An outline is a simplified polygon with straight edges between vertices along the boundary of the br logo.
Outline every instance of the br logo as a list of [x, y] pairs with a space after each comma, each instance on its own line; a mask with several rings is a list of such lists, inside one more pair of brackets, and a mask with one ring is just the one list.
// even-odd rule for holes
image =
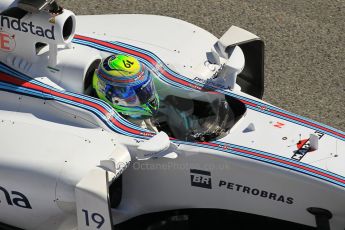
[[195, 169], [191, 169], [190, 171], [191, 175], [191, 186], [204, 188], [208, 189], [212, 189], [211, 174], [210, 172], [206, 171], [199, 170]]
[[7, 52], [11, 52], [15, 49], [16, 45], [15, 39], [15, 35], [11, 35], [5, 32], [0, 32], [0, 50], [3, 51]]

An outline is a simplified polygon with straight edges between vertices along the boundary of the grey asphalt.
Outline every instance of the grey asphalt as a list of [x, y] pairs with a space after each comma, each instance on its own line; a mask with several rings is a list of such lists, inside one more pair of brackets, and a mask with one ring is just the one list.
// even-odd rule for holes
[[[263, 38], [266, 44], [265, 73], [265, 89], [264, 100], [288, 110], [345, 131], [345, 0], [215, 0], [211, 1], [193, 0], [151, 0], [147, 1], [141, 0], [60, 0], [59, 2], [66, 8], [73, 10], [77, 14], [85, 14], [134, 13], [163, 15], [178, 18], [197, 25], [211, 32], [219, 37], [232, 25], [236, 25], [254, 33]], [[115, 27], [117, 22], [108, 23]]]

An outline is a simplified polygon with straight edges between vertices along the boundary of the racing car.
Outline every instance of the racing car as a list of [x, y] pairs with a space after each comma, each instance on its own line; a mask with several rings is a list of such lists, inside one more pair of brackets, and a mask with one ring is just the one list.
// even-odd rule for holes
[[[52, 230], [127, 229], [211, 229], [226, 226], [243, 229], [251, 223], [254, 227], [261, 223], [268, 228], [274, 223], [293, 229], [345, 229], [345, 132], [336, 129], [287, 111], [262, 101], [264, 90], [264, 43], [259, 37], [234, 25], [219, 39], [201, 28], [178, 19], [152, 15], [106, 15], [78, 16], [61, 6], [54, 0], [1, 0], [0, 5], [0, 131], [1, 141], [0, 164], [0, 220], [2, 229]], [[132, 123], [107, 104], [92, 94], [92, 77], [101, 60], [112, 54], [121, 54], [133, 56], [146, 66], [152, 75], [162, 104], [154, 118], [159, 132], [154, 132]], [[108, 26], [110, 21], [117, 21], [116, 29]]]

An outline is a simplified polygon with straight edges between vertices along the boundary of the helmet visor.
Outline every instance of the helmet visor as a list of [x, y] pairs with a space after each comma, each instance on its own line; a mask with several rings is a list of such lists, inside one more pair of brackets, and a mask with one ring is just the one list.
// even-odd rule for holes
[[146, 111], [151, 114], [155, 113], [158, 109], [159, 104], [158, 99], [158, 95], [157, 95], [152, 76], [150, 71], [146, 71], [147, 77], [145, 81], [138, 85], [134, 86], [119, 86], [108, 83], [110, 82], [99, 81], [100, 85], [100, 88], [104, 88], [104, 93], [107, 99], [115, 105], [127, 107], [128, 111], [128, 115], [130, 115], [131, 107], [143, 107], [151, 111]]

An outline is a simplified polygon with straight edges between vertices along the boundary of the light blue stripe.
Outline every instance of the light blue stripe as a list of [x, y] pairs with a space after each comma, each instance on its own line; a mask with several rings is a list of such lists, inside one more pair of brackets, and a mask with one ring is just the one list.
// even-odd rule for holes
[[[300, 172], [306, 175], [312, 176], [319, 179], [323, 179], [324, 180], [340, 186], [345, 188], [345, 184], [326, 177], [303, 169], [297, 168], [293, 166], [286, 164], [285, 164], [268, 159], [263, 158], [261, 157], [255, 156], [248, 154], [235, 151], [230, 149], [226, 150], [219, 147], [210, 146], [196, 143], [187, 143], [180, 141], [173, 141], [176, 143], [184, 144], [189, 145], [211, 149], [218, 151], [226, 152], [234, 155], [241, 156], [247, 158], [256, 160], [272, 164], [278, 166], [280, 166], [284, 168], [291, 169], [294, 171]], [[321, 170], [317, 168], [317, 172]], [[334, 177], [338, 177], [340, 179], [338, 175]], [[309, 164], [308, 167], [310, 168]], [[229, 145], [228, 142], [227, 145]]]
[[269, 112], [265, 110], [262, 110], [258, 108], [250, 106], [247, 107], [252, 109], [256, 111], [262, 113], [284, 120], [297, 124], [310, 129], [319, 131], [335, 138], [339, 139], [343, 141], [345, 140], [345, 138], [339, 136], [328, 131], [326, 131], [308, 124], [297, 121], [290, 118], [284, 117], [284, 116], [272, 113]]
[[[246, 100], [259, 105], [264, 106], [269, 109], [279, 111], [302, 119], [309, 122], [342, 134], [343, 132], [331, 127], [326, 126], [317, 122], [311, 120], [294, 114], [278, 108], [246, 97], [235, 94], [225, 90], [219, 89], [213, 87], [216, 91], [236, 98]], [[247, 107], [254, 110], [262, 113], [289, 121], [312, 129], [316, 129], [333, 137], [337, 138], [341, 140], [345, 140], [345, 139], [339, 136], [328, 131], [323, 130], [312, 125], [306, 124], [296, 120], [289, 118], [267, 111], [266, 111], [247, 105]], [[115, 45], [123, 46], [125, 48], [131, 49], [138, 52], [144, 53], [148, 55], [152, 58], [158, 63], [163, 63], [162, 66], [163, 69], [168, 70], [169, 69], [157, 56], [150, 52], [133, 46], [118, 42], [109, 42]], [[193, 83], [199, 86], [203, 86], [198, 83], [182, 76], [173, 72], [172, 74], [177, 75], [178, 78], [188, 81], [189, 83]], [[106, 46], [101, 46], [92, 42], [87, 42], [90, 46], [97, 47], [102, 49]], [[156, 69], [148, 62], [139, 57], [140, 60], [150, 67]], [[172, 84], [170, 80], [160, 73], [159, 72], [159, 76], [163, 79], [169, 80], [169, 83]], [[173, 85], [176, 86], [176, 84], [184, 86], [179, 83], [174, 82]], [[116, 50], [111, 48], [107, 49], [111, 50], [116, 53]], [[182, 87], [186, 89], [186, 86]]]
[[[140, 57], [136, 56], [139, 61], [143, 63], [147, 66], [159, 76], [163, 81], [175, 86], [176, 87], [180, 88], [191, 89], [187, 87], [186, 88], [183, 84], [182, 86], [184, 87], [181, 87], [181, 84], [179, 83], [174, 82], [167, 78], [161, 73], [149, 62], [145, 59], [143, 59]], [[75, 43], [88, 46], [99, 49], [99, 50], [106, 51], [110, 53], [119, 54], [129, 54], [124, 52], [119, 52], [118, 50], [99, 45], [91, 42], [87, 42], [83, 41], [75, 40]], [[133, 54], [132, 56], [134, 56]]]
[[270, 157], [274, 157], [291, 163], [300, 165], [301, 166], [310, 168], [321, 172], [327, 174], [331, 176], [337, 177], [341, 179], [345, 180], [345, 177], [342, 176], [320, 168], [301, 162], [296, 161], [282, 156], [270, 153], [255, 149], [249, 148], [247, 147], [234, 144], [227, 143], [219, 141], [214, 141], [213, 143], [221, 145], [226, 145], [231, 147], [249, 151], [257, 153]]
[[[191, 143], [181, 142], [181, 143], [195, 146], [207, 148], [212, 149], [219, 151], [227, 152], [233, 154], [262, 161], [281, 166], [285, 168], [289, 168], [302, 172], [315, 176], [319, 178], [322, 178], [328, 181], [332, 181], [332, 182], [342, 186], [344, 185], [340, 183], [333, 180], [301, 169], [288, 165], [277, 162], [260, 157], [253, 156], [251, 155], [245, 154], [231, 150], [225, 150], [219, 147], [214, 147]], [[141, 136], [137, 135], [131, 134], [123, 130], [121, 130], [113, 124], [107, 119], [106, 118], [104, 114], [92, 107], [68, 100], [53, 96], [55, 100], [70, 104], [93, 111], [96, 115], [98, 115], [109, 125], [120, 132], [121, 133], [125, 133], [125, 135], [130, 136], [134, 136], [139, 138], [143, 138]], [[35, 91], [31, 91], [24, 88], [25, 90], [21, 89], [23, 93], [24, 92], [31, 93], [33, 96], [35, 93]], [[45, 94], [43, 93], [38, 93], [40, 94], [36, 94], [36, 96], [41, 97]], [[17, 87], [11, 87], [10, 90], [15, 90], [20, 89]], [[77, 97], [80, 97], [80, 94], [76, 94]], [[60, 93], [65, 93], [66, 95], [66, 92], [62, 92]], [[179, 141], [173, 141], [176, 143]], [[274, 155], [272, 156], [276, 157], [278, 156]], [[319, 169], [315, 169], [319, 171], [321, 170]], [[33, 82], [35, 81], [31, 81], [32, 79], [29, 81]], [[306, 167], [310, 167], [309, 165]], [[262, 112], [264, 111], [259, 111]]]
[[[130, 127], [134, 129], [139, 130], [143, 132], [147, 132], [149, 130], [144, 129], [133, 124], [124, 119], [115, 111], [115, 113], [111, 106], [99, 99], [92, 98], [92, 97], [74, 93], [65, 91], [57, 90], [57, 89], [50, 86], [42, 83], [32, 78], [28, 77], [24, 75], [19, 72], [15, 71], [4, 65], [0, 64], [0, 70], [1, 70], [7, 74], [12, 75], [21, 79], [48, 89], [52, 91], [60, 93], [78, 98], [83, 100], [90, 101], [91, 101], [99, 105], [104, 108], [107, 112], [115, 114], [114, 115], [116, 120], [128, 127]], [[42, 97], [45, 93], [41, 92], [41, 95], [36, 94], [34, 95], [38, 96]], [[31, 93], [34, 93], [34, 90], [30, 90]], [[48, 94], [51, 99], [52, 95]], [[30, 89], [26, 89], [27, 91]]]
[[[221, 92], [224, 94], [235, 97], [247, 100], [248, 101], [255, 103], [261, 106], [265, 106], [270, 109], [271, 109], [296, 117], [323, 127], [331, 130], [345, 135], [345, 132], [312, 120], [290, 112], [282, 109], [278, 107], [270, 105], [260, 101], [255, 100], [235, 94], [225, 90], [215, 87], [211, 87], [214, 88], [217, 92]], [[161, 64], [164, 69], [173, 75], [190, 83], [203, 87], [203, 85], [202, 84], [191, 79], [183, 76], [173, 71], [165, 64], [161, 61], [161, 59], [151, 52], [131, 45], [120, 42], [109, 42], [116, 45], [117, 45], [143, 53], [147, 54], [148, 55], [156, 61], [156, 62]]]
[[[343, 186], [343, 185], [335, 181], [325, 177], [297, 168], [293, 167], [294, 166], [287, 165], [260, 157], [250, 155], [231, 150], [232, 149], [225, 150], [220, 147], [216, 147], [197, 144], [192, 143], [188, 143], [182, 142], [182, 143], [190, 145], [212, 149], [219, 151], [227, 152], [232, 154], [242, 156], [248, 158], [257, 160], [275, 165], [281, 166], [285, 168], [290, 168], [295, 170], [296, 171], [303, 172], [309, 175], [312, 175], [325, 180], [330, 181], [341, 186]], [[104, 115], [104, 114], [92, 107], [66, 99], [60, 98], [61, 97], [52, 96], [54, 100], [62, 102], [73, 105], [92, 111], [97, 115], [98, 115], [112, 127], [114, 131], [117, 131], [131, 137], [137, 137], [141, 138], [141, 136], [135, 135], [132, 134], [120, 129], [112, 124]], [[18, 93], [20, 87], [13, 87], [13, 86], [6, 83], [0, 85], [9, 90], [17, 91]], [[24, 88], [23, 92], [26, 92], [34, 94], [35, 91], [31, 90], [28, 90]], [[37, 96], [42, 97], [43, 93], [36, 93]], [[227, 143], [223, 143], [228, 145], [230, 145]]]

